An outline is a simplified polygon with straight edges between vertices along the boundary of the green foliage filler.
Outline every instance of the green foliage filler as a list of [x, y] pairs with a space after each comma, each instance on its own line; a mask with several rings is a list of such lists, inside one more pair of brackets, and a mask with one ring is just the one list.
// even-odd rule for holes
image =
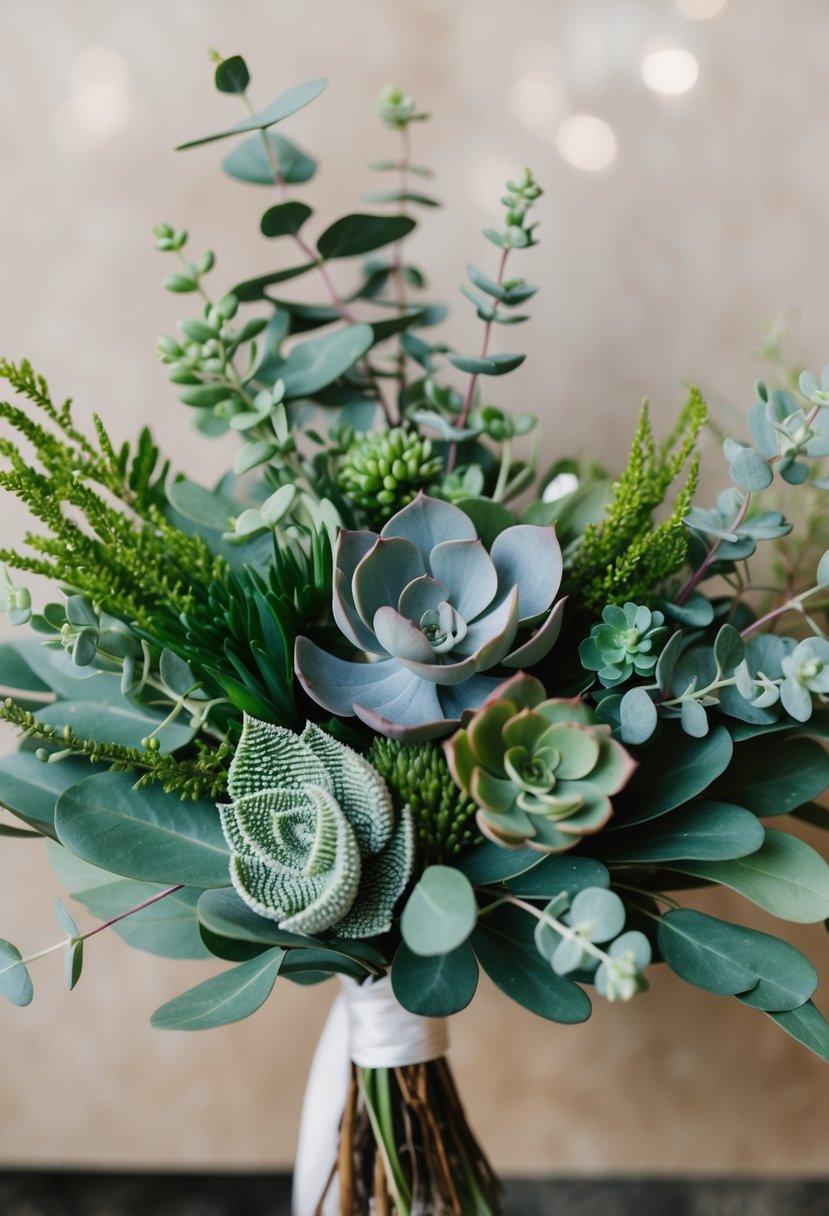
[[[642, 409], [627, 466], [615, 484], [602, 522], [588, 525], [572, 559], [569, 572], [569, 590], [580, 607], [596, 614], [609, 603], [653, 604], [661, 584], [684, 565], [689, 549], [683, 518], [689, 511], [698, 480], [698, 456], [694, 454], [695, 443], [708, 414], [699, 389], [692, 388], [674, 431], [660, 447], [655, 441], [646, 403]], [[653, 512], [666, 500], [669, 489], [688, 464], [688, 471], [667, 518], [654, 527]]]
[[474, 824], [477, 805], [451, 781], [446, 760], [441, 749], [432, 743], [402, 743], [395, 740], [376, 737], [368, 753], [368, 759], [384, 779], [398, 808], [409, 806], [421, 848], [427, 856], [439, 857], [445, 854], [456, 854], [480, 839]]
[[157, 471], [158, 454], [145, 430], [132, 457], [127, 446], [116, 452], [99, 419], [96, 423], [97, 445], [84, 436], [73, 423], [70, 401], [58, 408], [53, 404], [46, 381], [36, 375], [25, 361], [18, 366], [5, 361], [0, 366], [0, 375], [39, 409], [45, 421], [37, 421], [19, 407], [0, 402], [0, 416], [20, 437], [20, 441], [0, 436], [0, 454], [8, 459], [10, 468], [0, 471], [0, 488], [14, 494], [44, 526], [43, 533], [28, 533], [25, 541], [34, 554], [0, 549], [0, 562], [78, 590], [120, 619], [151, 630], [158, 620], [175, 620], [182, 611], [198, 616], [205, 612], [207, 585], [224, 571], [225, 562], [215, 556], [198, 536], [188, 536], [168, 522], [160, 506], [167, 466]]
[[339, 483], [342, 490], [365, 512], [370, 524], [382, 526], [390, 516], [413, 500], [418, 491], [425, 490], [443, 469], [442, 459], [434, 453], [431, 441], [423, 438], [415, 431], [405, 431], [401, 428], [394, 428], [386, 432], [374, 432], [357, 437], [348, 448], [339, 469]]

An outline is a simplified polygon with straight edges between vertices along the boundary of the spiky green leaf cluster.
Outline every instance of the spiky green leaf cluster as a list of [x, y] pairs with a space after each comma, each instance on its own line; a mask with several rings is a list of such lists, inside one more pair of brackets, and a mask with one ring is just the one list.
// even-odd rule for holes
[[431, 742], [407, 744], [377, 736], [368, 753], [368, 759], [386, 782], [398, 808], [409, 807], [413, 817], [416, 832], [423, 851], [432, 859], [458, 853], [480, 839], [475, 824], [476, 804], [453, 783], [442, 749]]
[[[569, 566], [568, 588], [578, 606], [598, 614], [608, 603], [619, 604], [630, 601], [650, 606], [658, 597], [658, 586], [683, 566], [687, 557], [687, 534], [682, 521], [690, 508], [698, 478], [698, 457], [694, 452], [696, 440], [708, 414], [700, 391], [693, 387], [672, 433], [661, 446], [655, 442], [647, 405], [643, 405], [627, 466], [615, 484], [602, 521], [588, 525]], [[670, 488], [687, 465], [688, 470], [667, 518], [654, 527], [653, 513], [666, 501]]]
[[392, 515], [412, 501], [420, 489], [424, 491], [442, 471], [443, 461], [434, 453], [431, 441], [412, 431], [397, 427], [390, 430], [373, 432], [356, 437], [348, 449], [339, 469], [338, 478], [340, 487], [368, 516], [370, 523], [381, 526]]

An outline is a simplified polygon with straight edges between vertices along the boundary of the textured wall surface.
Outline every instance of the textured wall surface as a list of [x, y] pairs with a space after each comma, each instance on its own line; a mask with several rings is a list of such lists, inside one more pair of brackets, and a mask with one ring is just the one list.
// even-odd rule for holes
[[[819, 366], [828, 356], [826, 211], [829, 180], [829, 8], [819, 0], [729, 0], [711, 20], [691, 20], [680, 13], [716, 7], [710, 0], [426, 0], [311, 0], [303, 6], [279, 0], [149, 0], [133, 5], [96, 0], [0, 0], [3, 67], [0, 73], [0, 301], [3, 353], [31, 358], [57, 391], [102, 414], [117, 438], [149, 422], [176, 465], [207, 482], [229, 462], [228, 448], [194, 437], [153, 356], [154, 338], [186, 310], [159, 288], [168, 264], [152, 250], [149, 226], [162, 219], [190, 227], [194, 246], [218, 250], [217, 286], [273, 267], [277, 256], [257, 233], [262, 196], [220, 178], [215, 149], [172, 155], [173, 144], [237, 119], [236, 103], [213, 93], [205, 47], [248, 55], [258, 103], [300, 80], [328, 74], [331, 89], [286, 128], [324, 161], [309, 195], [325, 224], [374, 186], [364, 162], [394, 154], [394, 139], [369, 113], [374, 95], [391, 80], [408, 86], [435, 118], [416, 132], [417, 157], [435, 167], [446, 209], [428, 216], [411, 249], [431, 271], [434, 294], [458, 301], [451, 337], [461, 349], [478, 341], [476, 324], [456, 292], [465, 262], [493, 260], [478, 230], [496, 219], [501, 182], [529, 162], [548, 191], [540, 207], [542, 244], [518, 269], [542, 285], [531, 325], [516, 331], [530, 358], [499, 390], [501, 399], [542, 414], [549, 458], [587, 446], [609, 463], [621, 462], [639, 400], [646, 394], [666, 426], [688, 380], [698, 381], [719, 402], [747, 406], [758, 365], [752, 355], [764, 329], [783, 308], [798, 307], [792, 352]], [[657, 973], [650, 996], [620, 1009], [599, 1003], [588, 1026], [568, 1030], [537, 1021], [483, 984], [473, 1007], [455, 1020], [453, 1059], [475, 1124], [499, 1168], [530, 1171], [811, 1171], [824, 1169], [829, 1093], [817, 1062], [756, 1012], [684, 987]], [[290, 1161], [305, 1071], [332, 992], [283, 985], [253, 1020], [192, 1037], [150, 1031], [147, 1019], [156, 1006], [209, 972], [140, 955], [104, 933], [89, 943], [85, 977], [69, 996], [56, 958], [35, 964], [36, 999], [27, 1011], [0, 1006], [0, 1162], [184, 1163], [195, 1166], [276, 1165]], [[5, 842], [0, 853], [0, 932], [30, 953], [58, 940], [50, 908], [59, 890], [38, 844]], [[618, 155], [604, 171], [583, 172], [562, 160], [554, 139], [565, 114], [583, 112], [603, 118], [615, 131]], [[665, 36], [695, 53], [700, 81], [683, 96], [657, 96], [642, 85], [638, 64], [650, 39]], [[23, 517], [3, 502], [0, 520], [4, 544], [22, 536]], [[826, 958], [825, 933], [816, 925], [796, 934], [813, 958]], [[762, 927], [735, 896], [704, 904]]]

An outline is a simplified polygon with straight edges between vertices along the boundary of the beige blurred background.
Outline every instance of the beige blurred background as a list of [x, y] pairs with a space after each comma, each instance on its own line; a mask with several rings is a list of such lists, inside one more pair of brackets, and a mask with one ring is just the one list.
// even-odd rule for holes
[[[172, 145], [237, 120], [236, 102], [214, 94], [205, 48], [248, 56], [258, 104], [301, 80], [327, 74], [331, 88], [284, 129], [322, 158], [323, 171], [307, 192], [322, 225], [356, 205], [360, 191], [378, 187], [364, 162], [395, 154], [394, 138], [371, 115], [371, 102], [383, 84], [402, 83], [435, 117], [415, 131], [416, 158], [435, 167], [446, 210], [428, 214], [411, 250], [430, 272], [434, 294], [457, 305], [451, 337], [462, 350], [479, 341], [471, 309], [455, 292], [468, 259], [493, 268], [494, 252], [478, 231], [497, 220], [501, 182], [526, 162], [543, 184], [541, 246], [514, 266], [544, 288], [533, 303], [533, 323], [498, 339], [530, 352], [524, 368], [496, 386], [495, 399], [542, 413], [549, 458], [587, 446], [614, 466], [622, 461], [639, 400], [646, 394], [666, 426], [691, 378], [720, 400], [746, 406], [759, 368], [752, 352], [781, 309], [797, 308], [792, 354], [817, 367], [829, 356], [826, 232], [829, 178], [829, 7], [820, 0], [424, 0], [245, 0], [121, 0], [1, 0], [0, 295], [3, 353], [31, 358], [56, 391], [100, 412], [117, 438], [149, 422], [176, 465], [207, 482], [231, 461], [229, 446], [196, 438], [153, 356], [155, 336], [189, 310], [159, 288], [168, 263], [151, 249], [150, 225], [163, 219], [190, 228], [194, 249], [217, 249], [216, 287], [281, 264], [257, 232], [265, 194], [224, 180], [216, 170], [222, 145], [173, 156]], [[574, 1030], [537, 1021], [483, 983], [472, 1008], [455, 1019], [452, 1056], [473, 1120], [497, 1166], [506, 1171], [812, 1172], [825, 1170], [829, 1096], [822, 1066], [757, 1012], [698, 992], [657, 971], [651, 995], [623, 1008], [598, 1003], [591, 1023]], [[0, 1162], [95, 1163], [276, 1167], [291, 1160], [304, 1077], [334, 986], [305, 991], [281, 981], [264, 1010], [240, 1025], [191, 1036], [150, 1031], [148, 1017], [157, 1006], [210, 972], [208, 965], [178, 965], [136, 952], [104, 933], [89, 943], [85, 976], [68, 995], [57, 957], [35, 963], [36, 1002], [26, 1011], [0, 1006]], [[0, 853], [0, 933], [31, 953], [58, 940], [50, 907], [59, 890], [38, 843], [4, 841]], [[817, 925], [792, 934], [826, 972], [826, 933]], [[769, 928], [736, 897], [722, 896], [706, 907]], [[6, 501], [0, 508], [3, 542], [19, 540], [24, 520]], [[648, 58], [643, 82], [642, 59], [668, 47], [694, 56]]]

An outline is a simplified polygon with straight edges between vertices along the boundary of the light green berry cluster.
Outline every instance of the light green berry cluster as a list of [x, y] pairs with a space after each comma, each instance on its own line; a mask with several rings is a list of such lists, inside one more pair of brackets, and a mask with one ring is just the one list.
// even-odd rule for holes
[[378, 737], [373, 742], [367, 757], [386, 783], [398, 808], [409, 806], [417, 836], [424, 851], [435, 857], [458, 853], [480, 838], [474, 820], [478, 806], [451, 781], [446, 760], [441, 749], [430, 742], [404, 744], [394, 740]]
[[414, 432], [398, 427], [385, 432], [372, 432], [357, 437], [348, 448], [339, 469], [338, 480], [340, 487], [368, 516], [371, 522], [383, 523], [398, 510], [407, 505], [441, 473], [443, 466], [441, 458], [434, 453], [431, 441]]

